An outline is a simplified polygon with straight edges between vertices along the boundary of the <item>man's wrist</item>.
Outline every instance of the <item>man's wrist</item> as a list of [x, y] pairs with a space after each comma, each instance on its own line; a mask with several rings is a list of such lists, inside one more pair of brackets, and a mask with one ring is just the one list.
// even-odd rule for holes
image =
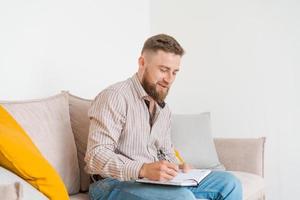
[[141, 168], [143, 164], [142, 162], [136, 161], [128, 161], [125, 165], [123, 169], [123, 174], [124, 180], [138, 179], [139, 177], [139, 173]]
[[144, 163], [140, 169], [139, 174], [139, 178], [144, 178], [145, 176], [145, 170], [146, 172], [145, 167], [146, 163]]

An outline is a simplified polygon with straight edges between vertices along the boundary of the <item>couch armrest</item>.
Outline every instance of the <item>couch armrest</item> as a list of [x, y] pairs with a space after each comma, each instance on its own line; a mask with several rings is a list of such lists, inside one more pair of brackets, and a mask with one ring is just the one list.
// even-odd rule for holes
[[215, 146], [216, 146], [216, 150], [218, 154], [220, 162], [225, 166], [226, 170], [235, 171], [242, 171], [251, 173], [259, 175], [263, 177], [264, 175], [264, 150], [265, 138], [264, 137], [260, 138], [253, 138], [249, 139], [239, 138], [214, 138]]

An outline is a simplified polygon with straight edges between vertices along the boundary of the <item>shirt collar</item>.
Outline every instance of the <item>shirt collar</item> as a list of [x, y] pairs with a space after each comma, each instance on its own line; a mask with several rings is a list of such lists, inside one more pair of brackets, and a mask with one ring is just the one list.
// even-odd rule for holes
[[[137, 73], [133, 75], [131, 79], [133, 83], [134, 87], [135, 88], [138, 95], [140, 99], [144, 99], [149, 96], [146, 91], [145, 91], [138, 78], [138, 77]], [[161, 108], [164, 108], [166, 104], [164, 101], [160, 103], [156, 102]]]

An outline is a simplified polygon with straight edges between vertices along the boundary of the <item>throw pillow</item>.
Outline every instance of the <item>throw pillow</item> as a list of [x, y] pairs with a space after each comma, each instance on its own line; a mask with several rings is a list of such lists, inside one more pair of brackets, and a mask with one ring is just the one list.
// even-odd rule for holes
[[183, 114], [179, 115], [173, 114], [172, 117], [171, 136], [175, 149], [179, 151], [185, 162], [191, 164], [195, 168], [223, 169], [224, 169], [223, 165], [219, 161], [217, 153], [214, 144], [211, 132], [210, 121], [210, 113], [203, 113], [199, 114]]
[[18, 175], [43, 193], [52, 200], [68, 200], [68, 194], [64, 185], [64, 184], [54, 169], [42, 155], [37, 148], [33, 143], [30, 138], [23, 129], [7, 111], [0, 105], [0, 165], [8, 169]]

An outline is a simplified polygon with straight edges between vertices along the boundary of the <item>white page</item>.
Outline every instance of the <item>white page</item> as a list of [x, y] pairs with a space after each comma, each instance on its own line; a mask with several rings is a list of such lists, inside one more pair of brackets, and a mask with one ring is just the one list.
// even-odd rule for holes
[[193, 180], [197, 181], [198, 184], [205, 176], [207, 176], [210, 171], [210, 170], [193, 169], [191, 169], [191, 170], [187, 172], [189, 173], [179, 172], [178, 175], [171, 180], [169, 181], [176, 181], [176, 182], [178, 181]]

